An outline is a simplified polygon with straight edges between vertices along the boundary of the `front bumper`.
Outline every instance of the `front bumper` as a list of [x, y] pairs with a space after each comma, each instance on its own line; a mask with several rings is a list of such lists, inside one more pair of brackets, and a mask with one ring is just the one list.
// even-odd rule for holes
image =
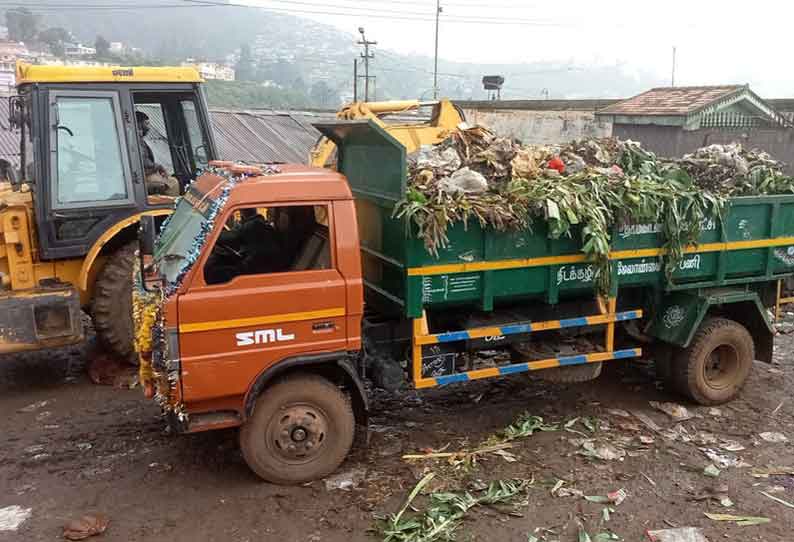
[[69, 287], [59, 288], [55, 287], [31, 290], [11, 291], [0, 291], [0, 354], [4, 354], [71, 345], [82, 341], [84, 337], [80, 306], [80, 298], [76, 289]]

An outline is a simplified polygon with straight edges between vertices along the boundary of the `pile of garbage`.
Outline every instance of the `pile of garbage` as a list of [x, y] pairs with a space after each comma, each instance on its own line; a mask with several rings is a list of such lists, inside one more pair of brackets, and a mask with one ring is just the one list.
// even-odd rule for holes
[[738, 143], [724, 145], [716, 144], [705, 147], [685, 156], [677, 162], [702, 188], [734, 196], [768, 193], [786, 193], [794, 191], [794, 178], [785, 175], [783, 171], [785, 164], [776, 160], [766, 152], [758, 150], [746, 150]]
[[683, 248], [697, 241], [702, 221], [719, 213], [727, 197], [741, 195], [794, 193], [794, 178], [784, 175], [782, 164], [763, 152], [743, 150], [740, 145], [712, 145], [677, 160], [662, 160], [636, 142], [614, 138], [579, 140], [566, 145], [523, 145], [510, 139], [497, 136], [485, 128], [463, 126], [438, 145], [423, 147], [408, 157], [409, 182], [406, 197], [395, 208], [394, 217], [405, 219], [409, 230], [420, 237], [431, 254], [448, 245], [447, 229], [455, 223], [477, 220], [482, 227], [500, 231], [530, 229], [537, 220], [545, 221], [550, 238], [573, 235], [573, 228], [581, 230], [583, 250], [596, 264], [597, 287], [604, 292], [609, 288], [608, 258], [611, 228], [617, 224], [645, 222], [662, 224], [669, 255], [665, 267], [670, 274], [683, 256]]

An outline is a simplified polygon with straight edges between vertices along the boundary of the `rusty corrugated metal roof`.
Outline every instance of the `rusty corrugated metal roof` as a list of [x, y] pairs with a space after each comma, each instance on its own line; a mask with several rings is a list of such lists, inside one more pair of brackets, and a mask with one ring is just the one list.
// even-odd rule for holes
[[236, 111], [213, 109], [211, 115], [219, 154], [222, 159], [245, 162], [275, 162], [308, 163], [309, 153], [321, 134], [311, 126], [312, 122], [333, 118], [333, 114], [325, 115], [302, 112], [254, 111]]
[[745, 85], [723, 85], [719, 86], [673, 87], [664, 87], [654, 88], [641, 94], [600, 110], [599, 114], [632, 116], [633, 115], [655, 115], [684, 116], [694, 113], [707, 106], [717, 101], [747, 89]]

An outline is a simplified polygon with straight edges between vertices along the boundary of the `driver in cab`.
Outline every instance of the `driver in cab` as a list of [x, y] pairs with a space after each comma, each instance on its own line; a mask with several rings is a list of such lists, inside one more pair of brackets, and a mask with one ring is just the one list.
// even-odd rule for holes
[[136, 111], [136, 117], [140, 146], [144, 166], [145, 182], [148, 195], [163, 195], [176, 197], [180, 195], [180, 186], [178, 180], [168, 174], [163, 166], [155, 162], [153, 151], [145, 139], [151, 129], [149, 116], [141, 111]]

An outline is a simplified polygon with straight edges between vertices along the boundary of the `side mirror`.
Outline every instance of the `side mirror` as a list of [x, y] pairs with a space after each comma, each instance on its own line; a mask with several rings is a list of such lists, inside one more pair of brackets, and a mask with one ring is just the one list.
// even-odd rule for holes
[[209, 158], [206, 145], [199, 145], [194, 150], [194, 158], [197, 166], [201, 169], [206, 169], [208, 165]]

